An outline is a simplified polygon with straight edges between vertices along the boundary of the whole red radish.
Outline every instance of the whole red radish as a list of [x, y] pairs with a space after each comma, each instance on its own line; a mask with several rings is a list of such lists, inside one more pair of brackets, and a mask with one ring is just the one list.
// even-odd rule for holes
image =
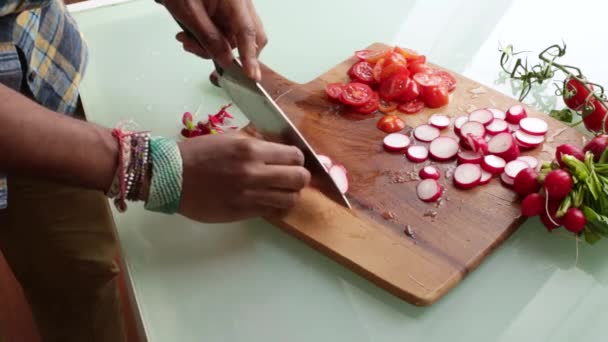
[[563, 199], [572, 191], [573, 183], [572, 178], [568, 172], [562, 169], [557, 169], [550, 172], [545, 178], [544, 183], [544, 187], [548, 197], [553, 200], [557, 200], [558, 201]]
[[521, 207], [521, 211], [523, 216], [530, 217], [536, 216], [542, 214], [545, 209], [545, 197], [537, 193], [531, 193], [526, 196], [522, 202]]
[[514, 180], [513, 190], [520, 196], [525, 196], [540, 191], [541, 185], [537, 179], [538, 178], [538, 174], [536, 170], [532, 168], [528, 168], [523, 170], [518, 173]]
[[601, 135], [595, 137], [590, 141], [587, 143], [583, 149], [584, 152], [591, 151], [594, 155], [595, 162], [596, 161], [598, 161], [601, 155], [608, 146], [608, 135]]
[[548, 206], [548, 213], [543, 207], [543, 211], [541, 214], [540, 219], [547, 229], [550, 232], [560, 227], [563, 223], [563, 218], [556, 218], [556, 214], [559, 208], [560, 203], [556, 201], [551, 201], [550, 199]]
[[584, 228], [586, 224], [586, 218], [581, 210], [577, 208], [570, 208], [566, 213], [563, 218], [563, 223], [566, 229], [576, 234], [581, 233]]
[[556, 149], [556, 159], [560, 166], [561, 167], [565, 167], [565, 163], [562, 160], [562, 156], [565, 155], [570, 155], [574, 157], [579, 160], [583, 161], [585, 153], [584, 154], [583, 150], [578, 147], [571, 144], [561, 144], [563, 145], [559, 145]]

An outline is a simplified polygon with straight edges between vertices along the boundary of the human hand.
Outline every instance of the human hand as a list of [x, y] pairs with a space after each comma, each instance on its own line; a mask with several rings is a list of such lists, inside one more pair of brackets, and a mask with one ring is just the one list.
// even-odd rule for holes
[[225, 68], [233, 61], [232, 48], [237, 48], [246, 73], [250, 77], [257, 81], [261, 81], [261, 72], [258, 60], [259, 54], [267, 43], [267, 39], [263, 26], [251, 0], [164, 0], [163, 3], [168, 10], [191, 34], [184, 32], [177, 33], [176, 39], [182, 43], [184, 49], [203, 58], [212, 58]]
[[210, 135], [188, 139], [179, 143], [183, 161], [183, 187], [179, 213], [194, 220], [204, 222], [228, 222], [257, 216], [278, 217], [297, 203], [300, 191], [310, 182], [310, 174], [303, 166], [304, 156], [298, 148], [245, 137], [235, 134]]

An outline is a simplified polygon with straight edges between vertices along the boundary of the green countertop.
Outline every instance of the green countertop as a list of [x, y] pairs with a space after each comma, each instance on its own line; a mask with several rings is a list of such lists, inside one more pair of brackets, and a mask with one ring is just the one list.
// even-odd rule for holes
[[[563, 234], [548, 235], [536, 219], [528, 221], [472, 274], [431, 308], [418, 308], [399, 300], [260, 219], [224, 225], [202, 225], [177, 217], [147, 213], [135, 204], [127, 213], [115, 215], [136, 299], [149, 341], [464, 341], [605, 341], [603, 329], [608, 318], [608, 253], [605, 241], [593, 247], [582, 245], [577, 265], [574, 240]], [[281, 1], [255, 0], [271, 41], [261, 59], [276, 71], [300, 83], [311, 79], [338, 63], [354, 51], [377, 41], [406, 46], [426, 53], [430, 60], [511, 95], [510, 82], [501, 83], [498, 71], [498, 42], [517, 44], [516, 48], [537, 51], [563, 38], [569, 45], [568, 62], [581, 66], [595, 82], [608, 84], [608, 70], [605, 66], [606, 44], [596, 43], [594, 37], [604, 30], [607, 5], [591, 0], [572, 1], [484, 0]], [[142, 0], [75, 13], [91, 51], [90, 65], [81, 91], [90, 120], [109, 126], [129, 118], [160, 135], [177, 136], [182, 111], [212, 112], [227, 101], [222, 92], [209, 84], [207, 77], [213, 66], [184, 52], [173, 38], [178, 28], [163, 8], [148, 0]]]

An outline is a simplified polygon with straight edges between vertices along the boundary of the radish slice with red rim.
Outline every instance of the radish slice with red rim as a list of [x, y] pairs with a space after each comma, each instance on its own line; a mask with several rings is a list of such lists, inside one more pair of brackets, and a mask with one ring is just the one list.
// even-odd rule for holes
[[489, 134], [494, 135], [505, 132], [509, 132], [510, 128], [509, 129], [509, 124], [505, 121], [501, 119], [497, 119], [495, 118], [493, 122], [487, 126], [486, 125], [486, 130]]
[[540, 135], [532, 135], [520, 130], [514, 133], [515, 138], [524, 145], [533, 146], [537, 146], [543, 143], [545, 139], [544, 140], [544, 136]]
[[348, 191], [349, 185], [346, 169], [341, 165], [335, 165], [330, 168], [329, 173], [332, 179], [335, 183], [342, 194], [344, 194]]
[[493, 174], [499, 174], [503, 172], [506, 165], [506, 164], [505, 160], [497, 156], [493, 155], [489, 155], [485, 156], [481, 163], [481, 166], [483, 170], [489, 172]]
[[434, 127], [438, 128], [439, 129], [444, 129], [450, 126], [451, 120], [448, 116], [441, 114], [433, 114], [429, 119], [428, 123]]
[[464, 116], [459, 116], [461, 117], [457, 117], [454, 121], [454, 129], [457, 135], [458, 134], [459, 136], [461, 126], [467, 122], [468, 122], [468, 117]]
[[467, 137], [470, 133], [474, 136], [481, 137], [485, 137], [486, 133], [486, 129], [485, 128], [482, 124], [478, 122], [468, 121], [461, 126], [460, 131], [460, 135], [463, 137]]
[[461, 151], [463, 152], [459, 152], [457, 156], [458, 164], [466, 164], [464, 163], [478, 164], [482, 161], [483, 157], [483, 156], [478, 153], [471, 151]]
[[542, 135], [546, 134], [548, 130], [548, 126], [547, 122], [539, 118], [530, 117], [526, 117], [519, 122], [519, 126], [523, 132], [527, 133], [531, 135]]
[[537, 169], [539, 165], [539, 163], [538, 159], [532, 156], [521, 156], [516, 159], [528, 163], [529, 167], [535, 169]]
[[494, 108], [485, 108], [492, 113], [495, 119], [498, 119], [505, 120], [506, 116], [506, 114], [504, 111]]
[[508, 109], [505, 120], [510, 123], [513, 124], [519, 124], [520, 120], [528, 116], [527, 115], [525, 108], [521, 105], [514, 105]]
[[429, 152], [431, 157], [436, 160], [441, 161], [446, 161], [451, 159], [455, 157], [458, 153], [459, 147], [457, 140], [451, 137], [442, 136], [437, 138], [433, 140], [429, 146]]
[[484, 138], [475, 136], [474, 136], [470, 134], [466, 137], [467, 144], [471, 147], [472, 151], [478, 153], [482, 155], [486, 155], [488, 152], [488, 143]]
[[410, 144], [410, 138], [403, 134], [399, 133], [391, 133], [384, 137], [383, 144], [386, 150], [391, 151], [402, 151], [406, 149]]
[[318, 160], [319, 160], [326, 170], [327, 172], [333, 165], [333, 164], [332, 160], [328, 157], [324, 155], [317, 155]]
[[514, 183], [514, 179], [513, 179], [506, 174], [507, 173], [502, 173], [500, 177], [502, 184], [508, 187], [512, 187]]
[[493, 113], [491, 111], [484, 109], [480, 109], [474, 111], [469, 114], [469, 122], [473, 121], [474, 122], [478, 122], [484, 125], [485, 126], [489, 125], [494, 119]]
[[440, 178], [440, 173], [438, 169], [436, 167], [432, 166], [425, 166], [420, 170], [419, 175], [421, 179], [434, 179], [436, 180]]
[[416, 146], [411, 146], [407, 149], [406, 154], [407, 157], [410, 161], [418, 163], [426, 161], [428, 158], [429, 152], [427, 148], [425, 146], [415, 145]]
[[504, 173], [511, 178], [514, 179], [521, 171], [530, 167], [528, 163], [524, 161], [520, 160], [514, 160], [507, 163], [504, 168]]
[[519, 157], [520, 152], [514, 137], [509, 133], [499, 133], [491, 139], [488, 143], [488, 153], [496, 155], [502, 158], [508, 162], [513, 160]]
[[418, 196], [422, 201], [429, 202], [434, 202], [438, 200], [441, 196], [443, 191], [443, 187], [437, 180], [433, 179], [425, 179], [420, 182], [417, 186], [416, 191]]
[[415, 138], [423, 142], [430, 142], [439, 137], [441, 133], [440, 132], [438, 128], [432, 126], [427, 124], [423, 124], [415, 128], [414, 133]]
[[469, 189], [474, 187], [479, 184], [481, 177], [481, 169], [479, 165], [473, 164], [461, 164], [455, 169], [453, 177], [454, 177], [454, 185], [462, 189]]
[[482, 170], [481, 173], [482, 174], [479, 183], [480, 185], [484, 185], [489, 183], [492, 180], [493, 174], [488, 172], [484, 170]]

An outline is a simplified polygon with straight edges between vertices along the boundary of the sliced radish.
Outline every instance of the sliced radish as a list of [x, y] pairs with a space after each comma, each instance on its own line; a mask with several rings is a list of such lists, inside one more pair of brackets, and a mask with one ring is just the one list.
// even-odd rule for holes
[[520, 160], [514, 160], [507, 163], [504, 168], [504, 173], [512, 179], [516, 179], [515, 178], [521, 171], [530, 167], [528, 163], [524, 161]]
[[457, 156], [458, 164], [466, 164], [464, 163], [478, 164], [482, 161], [483, 157], [483, 156], [478, 153], [471, 151], [461, 151], [463, 152], [459, 152]]
[[417, 140], [424, 142], [430, 142], [439, 137], [441, 133], [440, 132], [438, 128], [432, 126], [427, 124], [425, 124], [418, 126], [414, 131], [414, 135]]
[[494, 155], [486, 155], [481, 162], [481, 166], [483, 170], [489, 172], [493, 174], [499, 174], [503, 172], [506, 164], [505, 160], [501, 158]]
[[522, 131], [529, 134], [534, 135], [542, 135], [546, 134], [548, 130], [548, 126], [547, 122], [539, 118], [527, 117], [520, 120], [519, 125]]
[[461, 126], [460, 131], [460, 135], [463, 137], [467, 137], [470, 133], [474, 136], [481, 137], [485, 137], [486, 133], [486, 129], [485, 128], [482, 124], [478, 122], [468, 121]]
[[475, 136], [474, 136], [470, 134], [466, 137], [467, 144], [471, 147], [472, 151], [478, 153], [482, 155], [486, 155], [488, 152], [488, 143], [484, 138]]
[[433, 114], [429, 119], [429, 124], [439, 129], [444, 129], [450, 126], [451, 120], [448, 116], [441, 114]]
[[458, 187], [462, 189], [470, 189], [478, 185], [481, 178], [481, 169], [479, 165], [473, 164], [461, 164], [455, 169], [454, 174], [454, 184]]
[[484, 170], [482, 170], [481, 173], [482, 174], [479, 183], [480, 185], [484, 185], [489, 183], [492, 180], [493, 174], [488, 172]]
[[509, 132], [510, 128], [509, 129], [509, 124], [505, 121], [501, 119], [497, 119], [495, 118], [493, 122], [487, 126], [486, 125], [486, 130], [488, 134], [494, 135], [505, 132]]
[[429, 153], [428, 149], [424, 146], [414, 145], [416, 146], [411, 146], [407, 149], [406, 154], [407, 157], [410, 161], [418, 163], [426, 161], [428, 158]]
[[544, 141], [544, 136], [540, 135], [532, 135], [525, 132], [521, 130], [516, 132], [515, 131], [514, 135], [517, 140], [524, 145], [533, 146], [537, 146], [543, 143]]
[[512, 124], [519, 124], [520, 120], [528, 116], [527, 115], [525, 108], [521, 105], [515, 105], [511, 107], [507, 110], [506, 117], [506, 121]]
[[514, 137], [509, 133], [499, 133], [491, 139], [488, 143], [488, 152], [502, 158], [508, 162], [513, 160], [519, 157], [520, 152]]
[[503, 120], [506, 118], [506, 114], [504, 111], [494, 108], [485, 108], [492, 113], [495, 119], [499, 119]]
[[459, 116], [461, 117], [457, 117], [454, 121], [454, 129], [456, 134], [459, 135], [460, 135], [460, 131], [461, 127], [464, 123], [468, 122], [468, 117], [464, 116]]
[[519, 160], [526, 162], [527, 164], [528, 162], [529, 167], [535, 169], [539, 166], [539, 162], [538, 159], [532, 156], [521, 156], [516, 159]]
[[510, 177], [505, 173], [503, 172], [500, 177], [502, 184], [510, 188], [511, 187], [512, 187], [514, 183], [514, 179]]
[[436, 180], [440, 178], [440, 173], [438, 169], [436, 167], [432, 166], [425, 166], [420, 170], [419, 175], [421, 179], [434, 179]]
[[443, 191], [443, 187], [437, 180], [433, 179], [425, 179], [418, 184], [416, 189], [418, 197], [423, 201], [428, 202], [434, 202], [438, 200], [441, 196]]
[[491, 111], [484, 109], [478, 109], [480, 110], [476, 110], [469, 114], [469, 121], [478, 122], [484, 125], [485, 126], [489, 125], [494, 119], [493, 113]]
[[349, 185], [346, 169], [341, 165], [335, 165], [330, 168], [329, 173], [331, 177], [335, 183], [342, 194], [344, 194], [348, 191]]
[[451, 159], [455, 157], [458, 153], [459, 147], [457, 140], [451, 137], [441, 136], [432, 141], [429, 147], [430, 156], [434, 159], [440, 161], [446, 161]]
[[332, 160], [328, 157], [324, 155], [317, 155], [318, 160], [319, 160], [326, 170], [327, 172], [333, 165], [333, 164]]
[[384, 148], [389, 151], [402, 151], [406, 149], [410, 144], [410, 138], [403, 134], [399, 133], [391, 133], [384, 137], [383, 142]]

